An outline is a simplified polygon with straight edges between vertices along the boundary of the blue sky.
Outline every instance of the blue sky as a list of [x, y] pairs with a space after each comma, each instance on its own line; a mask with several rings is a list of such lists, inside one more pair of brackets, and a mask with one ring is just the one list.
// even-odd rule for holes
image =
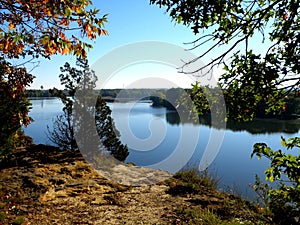
[[[101, 10], [100, 13], [109, 14], [108, 21], [105, 26], [109, 33], [109, 36], [102, 36], [92, 43], [94, 47], [88, 54], [88, 58], [91, 65], [99, 58], [116, 48], [121, 46], [135, 42], [147, 41], [151, 40], [168, 42], [185, 47], [184, 46], [183, 42], [189, 42], [195, 38], [191, 30], [188, 28], [171, 21], [170, 17], [164, 13], [164, 10], [154, 5], [149, 5], [149, 0], [131, 0], [127, 1], [115, 0], [94, 0], [92, 5]], [[58, 76], [60, 72], [59, 67], [63, 65], [66, 61], [75, 63], [75, 57], [71, 56], [54, 56], [49, 60], [41, 60], [39, 67], [33, 70], [32, 72], [36, 77], [33, 84], [30, 88], [39, 88], [42, 84], [46, 90], [55, 86], [59, 86], [59, 80]], [[119, 87], [123, 85], [119, 84], [115, 84], [115, 87]], [[111, 89], [113, 86], [111, 83], [110, 85]], [[128, 75], [128, 80], [131, 75]]]
[[[105, 26], [109, 33], [109, 36], [102, 36], [92, 43], [94, 47], [88, 54], [88, 58], [91, 65], [104, 55], [121, 46], [136, 42], [149, 41], [159, 41], [168, 42], [185, 48], [189, 48], [184, 43], [192, 41], [197, 38], [189, 28], [182, 25], [176, 24], [171, 19], [168, 14], [165, 14], [164, 10], [155, 5], [149, 5], [149, 0], [130, 0], [126, 1], [118, 0], [94, 0], [93, 4], [96, 8], [100, 9], [100, 13], [104, 14], [109, 13], [108, 20]], [[116, 76], [107, 86], [107, 88], [121, 88], [140, 78], [160, 73], [159, 76], [165, 76], [170, 80], [174, 74], [174, 79], [185, 86], [190, 86], [191, 80], [184, 82], [185, 79], [182, 74], [177, 74], [176, 69], [165, 66], [149, 64], [144, 66], [133, 66], [133, 68], [127, 68], [119, 72]], [[74, 63], [76, 59], [72, 56], [54, 56], [49, 60], [40, 60], [40, 66], [32, 71], [36, 78], [33, 84], [30, 88], [40, 88], [41, 84], [46, 89], [54, 87], [61, 87], [58, 76], [60, 72], [59, 67], [66, 62]], [[203, 60], [206, 64], [212, 57], [221, 52], [214, 52]], [[204, 49], [195, 49], [194, 54], [199, 55]], [[217, 75], [221, 71], [216, 71]]]

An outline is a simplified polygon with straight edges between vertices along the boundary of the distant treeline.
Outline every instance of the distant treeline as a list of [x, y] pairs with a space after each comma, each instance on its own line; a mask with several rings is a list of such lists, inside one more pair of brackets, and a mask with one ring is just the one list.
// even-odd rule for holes
[[[176, 108], [184, 98], [187, 98], [191, 93], [191, 89], [173, 88], [169, 89], [111, 89], [95, 90], [95, 94], [100, 94], [106, 102], [122, 101], [145, 100], [151, 100], [153, 103], [153, 107], [165, 107], [169, 110], [175, 110]], [[299, 117], [300, 113], [300, 98], [298, 93], [290, 93], [286, 98], [285, 112], [278, 116], [280, 117], [290, 119], [288, 118], [292, 118]], [[55, 97], [47, 90], [27, 90], [26, 93], [29, 98]], [[265, 115], [263, 110], [258, 108], [256, 115], [258, 117], [264, 118], [275, 117], [272, 115]], [[68, 95], [67, 89], [65, 92]]]
[[31, 90], [26, 90], [26, 92], [25, 92], [27, 97], [32, 98], [40, 98], [55, 97], [53, 94], [51, 94], [49, 90], [45, 90], [29, 89]]
[[[149, 99], [151, 95], [156, 95], [156, 93], [162, 93], [161, 97], [163, 97], [166, 95], [167, 89], [115, 89], [103, 89], [101, 90], [95, 90], [96, 95], [97, 94], [101, 94], [102, 97], [106, 99], [113, 99], [113, 100], [117, 98], [122, 99]], [[32, 98], [52, 97], [56, 97], [55, 96], [51, 94], [49, 90], [33, 89], [29, 89], [31, 90], [26, 90], [26, 93], [27, 97]], [[67, 96], [69, 95], [67, 90], [63, 90]]]
[[[108, 99], [117, 99], [115, 98], [124, 99], [141, 99], [141, 100], [153, 98], [155, 101], [155, 97], [166, 99], [164, 98], [175, 100], [180, 97], [183, 93], [183, 89], [177, 88], [173, 88], [171, 89], [109, 89], [95, 90], [96, 95], [97, 94], [101, 94], [102, 97]], [[31, 89], [30, 90], [26, 90], [27, 97], [33, 98], [46, 97], [55, 97], [55, 96], [51, 94], [49, 90]], [[68, 91], [64, 90], [65, 94], [68, 95]], [[160, 105], [159, 102], [154, 102]], [[188, 91], [188, 89], [185, 90]]]

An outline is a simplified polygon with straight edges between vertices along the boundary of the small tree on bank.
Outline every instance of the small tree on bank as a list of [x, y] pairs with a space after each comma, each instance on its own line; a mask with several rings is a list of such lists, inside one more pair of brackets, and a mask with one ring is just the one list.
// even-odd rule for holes
[[[49, 139], [63, 150], [68, 150], [75, 151], [79, 150], [75, 137], [75, 132], [79, 132], [83, 133], [85, 137], [79, 141], [87, 142], [95, 140], [94, 138], [98, 138], [105, 148], [117, 159], [123, 162], [129, 154], [127, 146], [122, 144], [119, 138], [119, 133], [116, 128], [113, 120], [111, 116], [111, 111], [104, 101], [101, 96], [98, 96], [95, 108], [95, 112], [87, 106], [84, 101], [87, 101], [95, 95], [94, 89], [97, 79], [94, 71], [90, 69], [87, 60], [77, 59], [76, 65], [80, 68], [71, 67], [69, 63], [66, 63], [61, 69], [62, 74], [60, 74], [61, 85], [64, 85], [68, 93], [67, 94], [63, 91], [56, 89], [52, 89], [51, 92], [57, 96], [61, 100], [64, 105], [63, 110], [63, 114], [57, 116], [54, 121], [52, 131], [48, 126]], [[96, 126], [97, 133], [97, 137], [95, 137], [95, 133], [89, 129], [85, 129], [85, 127], [81, 125], [85, 122], [85, 112], [79, 117], [74, 120], [72, 112], [75, 105], [94, 115], [94, 122]], [[80, 83], [84, 83], [84, 85], [88, 87], [89, 92], [84, 95], [83, 99], [75, 100], [74, 97], [76, 89]]]
[[16, 147], [16, 133], [19, 129], [20, 132], [21, 125], [27, 126], [32, 120], [28, 115], [28, 111], [31, 104], [27, 98], [24, 91], [26, 86], [27, 86], [32, 82], [33, 78], [32, 74], [27, 73], [26, 69], [22, 68], [17, 68], [10, 66], [12, 65], [0, 57], [0, 162], [10, 156], [12, 150]]

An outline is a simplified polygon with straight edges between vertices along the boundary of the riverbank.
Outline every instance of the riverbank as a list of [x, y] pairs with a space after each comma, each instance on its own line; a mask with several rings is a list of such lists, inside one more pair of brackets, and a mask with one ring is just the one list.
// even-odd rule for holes
[[27, 149], [21, 148], [14, 152], [14, 157], [0, 168], [0, 224], [121, 224], [268, 224], [268, 220], [256, 206], [238, 197], [220, 192], [199, 180], [189, 181], [180, 175], [161, 183], [149, 186], [138, 186], [134, 187], [117, 184], [106, 179], [86, 163], [81, 155], [68, 152], [62, 152], [51, 146], [37, 145]]

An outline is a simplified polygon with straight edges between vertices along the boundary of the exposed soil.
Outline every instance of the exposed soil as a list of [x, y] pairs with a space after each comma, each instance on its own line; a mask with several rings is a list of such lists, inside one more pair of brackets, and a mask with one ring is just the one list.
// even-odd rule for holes
[[259, 213], [257, 208], [249, 203], [231, 195], [222, 193], [206, 187], [196, 191], [180, 183], [175, 179], [153, 185], [135, 186], [136, 187], [121, 185], [106, 179], [86, 162], [81, 155], [68, 152], [62, 152], [51, 146], [37, 145], [27, 149], [18, 149], [11, 160], [0, 168], [0, 224], [37, 224], [41, 225], [46, 224], [153, 224], [210, 224], [194, 215], [190, 215], [186, 212], [205, 212], [212, 211], [223, 221], [246, 221], [251, 224], [255, 224], [259, 221], [267, 221]]

